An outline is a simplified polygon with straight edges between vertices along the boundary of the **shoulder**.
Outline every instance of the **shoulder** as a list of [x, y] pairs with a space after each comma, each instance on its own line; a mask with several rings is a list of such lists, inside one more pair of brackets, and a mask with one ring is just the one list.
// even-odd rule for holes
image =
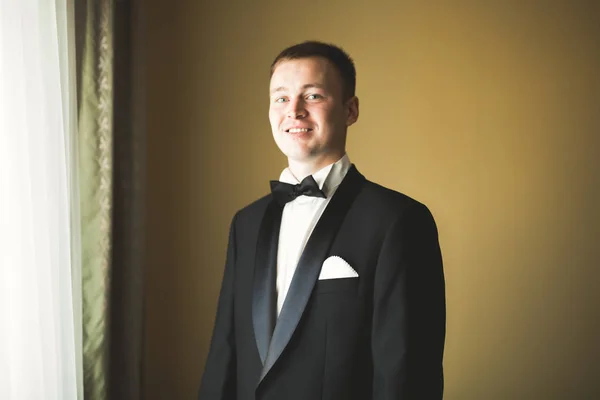
[[252, 202], [239, 210], [236, 214], [242, 214], [244, 215], [249, 214], [253, 214], [264, 210], [271, 200], [271, 194], [268, 194]]
[[258, 223], [262, 217], [267, 206], [271, 200], [271, 195], [267, 194], [242, 208], [238, 210], [235, 214], [233, 218], [233, 223], [237, 225], [241, 225], [254, 224]]
[[433, 215], [427, 205], [420, 201], [406, 194], [367, 180], [364, 185], [361, 195], [356, 199], [358, 203], [357, 205], [363, 218], [368, 221], [373, 221], [378, 228], [393, 235], [408, 235], [413, 238], [420, 237], [437, 237], [437, 225]]
[[397, 215], [403, 214], [409, 211], [418, 210], [422, 211], [429, 210], [425, 204], [407, 194], [381, 185], [366, 179], [364, 185], [358, 200], [366, 208], [376, 210], [382, 213]]

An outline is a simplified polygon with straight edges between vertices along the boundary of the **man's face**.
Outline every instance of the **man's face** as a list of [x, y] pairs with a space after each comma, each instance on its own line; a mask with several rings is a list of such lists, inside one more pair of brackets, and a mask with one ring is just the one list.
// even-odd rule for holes
[[273, 135], [278, 147], [291, 161], [299, 163], [310, 163], [322, 167], [339, 159], [344, 153], [347, 127], [355, 122], [358, 116], [358, 99], [354, 98], [344, 102], [342, 80], [336, 68], [326, 59], [319, 57], [280, 61], [276, 66], [270, 82], [270, 100], [269, 117]]

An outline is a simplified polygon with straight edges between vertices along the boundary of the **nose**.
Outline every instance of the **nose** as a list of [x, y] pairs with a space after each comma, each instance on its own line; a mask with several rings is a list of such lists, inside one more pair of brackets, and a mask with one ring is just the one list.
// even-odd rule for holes
[[302, 100], [303, 99], [294, 99], [289, 102], [287, 113], [288, 118], [291, 118], [298, 119], [306, 117], [307, 113], [306, 109]]

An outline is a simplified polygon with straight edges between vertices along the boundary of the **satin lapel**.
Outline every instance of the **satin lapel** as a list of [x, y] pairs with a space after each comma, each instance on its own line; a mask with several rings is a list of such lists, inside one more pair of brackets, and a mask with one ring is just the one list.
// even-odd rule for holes
[[276, 268], [277, 252], [282, 212], [282, 208], [273, 201], [266, 208], [259, 232], [257, 244], [254, 274], [253, 295], [253, 324], [257, 346], [261, 360], [264, 365], [276, 320]]
[[360, 190], [365, 178], [352, 166], [317, 223], [308, 241], [297, 266], [287, 295], [275, 327], [261, 375], [262, 381], [284, 350], [296, 328], [304, 311], [320, 272], [321, 266], [343, 220], [353, 201]]

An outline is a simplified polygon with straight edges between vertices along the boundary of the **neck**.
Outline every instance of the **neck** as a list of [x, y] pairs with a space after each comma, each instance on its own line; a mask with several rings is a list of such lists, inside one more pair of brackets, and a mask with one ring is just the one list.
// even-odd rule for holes
[[345, 151], [340, 152], [342, 153], [336, 154], [331, 154], [327, 156], [317, 159], [307, 160], [297, 161], [299, 160], [288, 159], [288, 166], [293, 175], [295, 176], [298, 181], [302, 181], [306, 176], [311, 175], [323, 168], [338, 161], [345, 155]]

